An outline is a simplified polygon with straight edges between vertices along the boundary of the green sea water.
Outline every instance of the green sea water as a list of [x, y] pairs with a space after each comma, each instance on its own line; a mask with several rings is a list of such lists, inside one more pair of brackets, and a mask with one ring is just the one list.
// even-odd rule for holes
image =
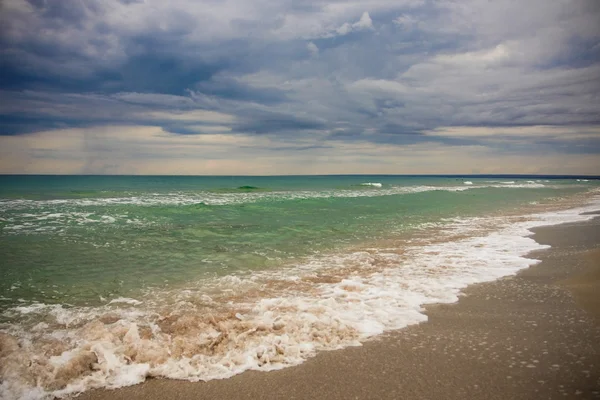
[[448, 219], [482, 216], [583, 193], [598, 185], [598, 181], [541, 177], [453, 177], [348, 176], [234, 177], [53, 176], [1, 176], [0, 181], [0, 307], [7, 308], [19, 303], [36, 301], [48, 304], [94, 305], [117, 297], [135, 297], [139, 291], [154, 287], [176, 288], [192, 281], [280, 268], [296, 260], [320, 254], [329, 254], [398, 235], [405, 235], [429, 223], [442, 223]]
[[139, 383], [151, 377], [197, 381], [227, 378], [248, 370], [266, 371], [296, 365], [320, 352], [356, 345], [382, 333], [425, 321], [423, 304], [453, 303], [466, 286], [511, 275], [536, 263], [527, 254], [545, 248], [529, 237], [531, 227], [589, 220], [600, 207], [599, 179], [534, 176], [319, 176], [259, 177], [26, 176], [0, 176], [0, 383], [0, 398], [47, 399], [62, 398], [93, 388], [115, 388]]

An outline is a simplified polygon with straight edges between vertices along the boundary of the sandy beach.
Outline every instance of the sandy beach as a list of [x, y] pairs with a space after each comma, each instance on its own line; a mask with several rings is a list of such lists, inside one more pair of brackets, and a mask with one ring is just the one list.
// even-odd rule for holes
[[143, 384], [113, 391], [95, 390], [79, 396], [81, 400], [128, 399], [384, 399], [525, 399], [600, 398], [600, 298], [597, 294], [600, 289], [600, 217], [588, 222], [535, 229], [534, 240], [553, 247], [530, 255], [543, 261], [513, 277], [469, 287], [458, 303], [449, 305], [434, 305], [427, 307], [428, 322], [378, 337], [361, 346], [322, 353], [298, 366], [271, 372], [247, 372], [229, 379], [195, 383], [159, 379], [149, 380]]

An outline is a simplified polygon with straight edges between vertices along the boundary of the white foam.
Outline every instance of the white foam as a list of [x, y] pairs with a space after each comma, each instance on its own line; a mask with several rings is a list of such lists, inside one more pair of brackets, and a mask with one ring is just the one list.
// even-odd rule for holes
[[[535, 181], [531, 180], [528, 180], [523, 183], [519, 183], [516, 181], [489, 181], [489, 180], [484, 182], [489, 184], [482, 187], [505, 188], [530, 188], [528, 189], [547, 187], [539, 180]], [[551, 182], [546, 180], [545, 182]]]
[[381, 188], [382, 187], [382, 183], [374, 182], [368, 182], [364, 183], [361, 183], [362, 186], [369, 186]]
[[[15, 213], [9, 224], [3, 227], [4, 231], [23, 234], [48, 232], [53, 233], [59, 232], [66, 226], [77, 225], [100, 224], [113, 224], [121, 220], [127, 221], [127, 215], [121, 215], [116, 216], [106, 215], [100, 215], [96, 217], [94, 213], [81, 211], [66, 210], [62, 213], [43, 211], [44, 207], [55, 207], [43, 202], [30, 202], [22, 203], [22, 201], [18, 201], [11, 206], [22, 207], [29, 206], [33, 208], [40, 208], [39, 212], [34, 214], [29, 212], [25, 213]], [[71, 205], [65, 203], [59, 206], [67, 208]]]
[[110, 301], [108, 304], [119, 304], [119, 303], [123, 304], [138, 305], [142, 304], [142, 302], [138, 300], [130, 298], [120, 297]]
[[469, 181], [465, 181], [464, 184], [467, 185], [473, 185], [473, 182]]

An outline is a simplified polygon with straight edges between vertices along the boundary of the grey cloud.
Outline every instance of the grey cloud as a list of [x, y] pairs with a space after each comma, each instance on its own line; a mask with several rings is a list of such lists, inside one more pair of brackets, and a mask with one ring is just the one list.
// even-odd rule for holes
[[316, 131], [326, 129], [326, 123], [315, 118], [303, 117], [291, 114], [278, 113], [272, 112], [263, 112], [258, 115], [252, 115], [248, 116], [241, 122], [234, 125], [235, 130], [239, 132], [248, 133], [264, 134], [277, 133], [285, 134], [290, 132], [307, 131]]
[[[2, 32], [0, 94], [0, 134], [14, 134], [72, 126], [107, 124], [159, 125], [167, 131], [183, 134], [198, 134], [200, 122], [162, 121], [142, 116], [155, 111], [213, 110], [232, 116], [233, 121], [222, 124], [237, 133], [304, 137], [318, 147], [325, 136], [332, 140], [403, 144], [434, 141], [453, 146], [478, 143], [501, 151], [513, 138], [503, 138], [504, 145], [482, 138], [463, 139], [422, 136], [421, 131], [447, 126], [507, 126], [600, 124], [600, 62], [599, 8], [593, 1], [532, 1], [517, 7], [506, 1], [379, 1], [371, 4], [328, 1], [284, 1], [275, 3], [236, 0], [229, 9], [218, 2], [206, 3], [178, 0], [167, 6], [156, 2], [112, 1], [69, 2], [31, 1], [33, 13], [13, 12], [0, 18]], [[556, 151], [575, 152], [581, 147], [570, 140], [560, 144], [529, 138], [527, 149], [555, 147]], [[122, 19], [128, 9], [132, 16], [130, 21]], [[593, 142], [584, 151], [598, 148]]]
[[194, 108], [196, 104], [193, 99], [187, 96], [181, 96], [164, 94], [129, 92], [120, 92], [110, 96], [114, 98], [128, 103], [171, 108], [178, 109], [189, 109]]
[[278, 88], [256, 88], [232, 78], [218, 76], [208, 81], [198, 83], [194, 86], [195, 90], [207, 95], [231, 100], [251, 102], [266, 104], [275, 104], [287, 101], [287, 97], [286, 92]]

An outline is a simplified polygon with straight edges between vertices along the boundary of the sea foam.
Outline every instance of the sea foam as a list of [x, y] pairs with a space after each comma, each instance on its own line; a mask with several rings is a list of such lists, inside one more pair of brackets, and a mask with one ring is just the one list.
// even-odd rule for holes
[[369, 186], [381, 188], [382, 187], [382, 183], [374, 182], [368, 182], [364, 183], [361, 183], [361, 186]]

